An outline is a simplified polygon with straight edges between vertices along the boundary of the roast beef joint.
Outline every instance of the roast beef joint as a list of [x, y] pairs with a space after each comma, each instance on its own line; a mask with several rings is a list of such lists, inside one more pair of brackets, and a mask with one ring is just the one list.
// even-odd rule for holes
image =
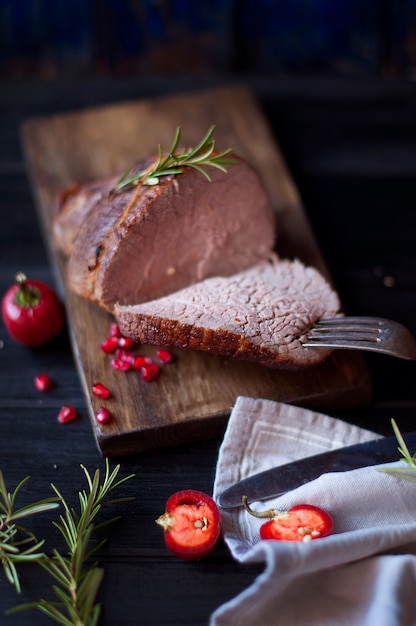
[[[268, 257], [275, 241], [275, 217], [257, 173], [244, 161], [236, 158], [237, 162], [227, 168], [227, 172], [214, 170], [209, 181], [197, 171], [189, 168], [179, 175], [164, 176], [157, 185], [142, 186], [135, 203], [130, 203], [136, 189], [132, 187], [113, 192], [118, 176], [100, 182], [82, 185], [64, 194], [54, 225], [55, 242], [67, 257], [68, 280], [72, 289], [81, 296], [113, 312], [114, 303], [133, 304], [158, 298], [211, 276], [228, 276], [247, 268]], [[138, 163], [135, 168], [141, 168], [146, 164]]]
[[[320, 319], [337, 315], [340, 307], [338, 296], [319, 272], [297, 260], [283, 260], [273, 253], [278, 225], [268, 197], [257, 172], [243, 159], [233, 154], [226, 167], [213, 167], [209, 176], [202, 175], [200, 168], [184, 167], [174, 173], [166, 173], [148, 184], [130, 184], [119, 187], [120, 175], [95, 182], [72, 186], [61, 194], [54, 224], [55, 242], [67, 259], [68, 284], [77, 294], [114, 314], [124, 334], [140, 342], [193, 349], [256, 362], [272, 368], [302, 368], [326, 359], [330, 351], [304, 348], [301, 343], [309, 329]], [[148, 170], [153, 161], [139, 161], [130, 169], [129, 176]]]

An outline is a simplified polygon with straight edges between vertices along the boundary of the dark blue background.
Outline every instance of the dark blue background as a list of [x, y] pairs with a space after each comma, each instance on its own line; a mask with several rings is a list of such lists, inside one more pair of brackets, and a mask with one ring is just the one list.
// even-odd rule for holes
[[152, 74], [193, 73], [197, 74], [224, 73], [324, 72], [346, 75], [410, 76], [416, 64], [416, 0], [75, 0], [0, 0], [0, 70], [3, 75], [14, 76], [38, 75], [48, 77], [95, 74]]

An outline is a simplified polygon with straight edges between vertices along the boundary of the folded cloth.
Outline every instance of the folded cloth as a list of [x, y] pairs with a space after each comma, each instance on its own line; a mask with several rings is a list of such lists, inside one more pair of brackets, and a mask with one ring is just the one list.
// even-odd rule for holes
[[[333, 533], [329, 536], [308, 542], [261, 541], [258, 528], [266, 521], [251, 516], [243, 508], [221, 509], [223, 536], [234, 558], [243, 563], [265, 562], [265, 570], [247, 590], [215, 611], [210, 620], [212, 626], [416, 626], [416, 484], [387, 474], [373, 466], [346, 472], [326, 474], [284, 495], [251, 505], [253, 509], [262, 510], [270, 508], [286, 510], [297, 504], [312, 504], [327, 510], [334, 519]], [[239, 397], [233, 409], [219, 454], [214, 485], [214, 498], [229, 486], [250, 475], [271, 467], [325, 451], [379, 437], [376, 433], [356, 427], [334, 418], [298, 407], [266, 400]], [[382, 467], [402, 466], [404, 462], [399, 461]]]

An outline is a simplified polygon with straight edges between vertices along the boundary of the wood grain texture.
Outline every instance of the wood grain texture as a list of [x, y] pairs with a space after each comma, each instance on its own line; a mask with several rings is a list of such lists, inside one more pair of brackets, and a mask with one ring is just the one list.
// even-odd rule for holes
[[[314, 265], [330, 279], [326, 265], [304, 213], [300, 198], [281, 153], [251, 92], [239, 86], [123, 103], [70, 113], [27, 120], [22, 129], [23, 147], [46, 243], [66, 304], [74, 356], [83, 386], [95, 438], [102, 453], [109, 456], [121, 456], [139, 451], [209, 438], [222, 431], [237, 395], [246, 395], [290, 402], [321, 409], [349, 408], [366, 404], [371, 398], [371, 383], [366, 365], [360, 353], [335, 352], [325, 363], [301, 372], [272, 371], [254, 364], [232, 361], [217, 356], [176, 349], [174, 363], [165, 366], [157, 381], [145, 384], [134, 372], [124, 373], [112, 369], [108, 358], [99, 348], [99, 343], [107, 336], [112, 317], [105, 312], [75, 295], [67, 285], [64, 259], [55, 247], [51, 231], [51, 223], [56, 195], [73, 182], [83, 182], [101, 178], [122, 170], [136, 160], [154, 153], [158, 144], [169, 146], [177, 126], [181, 126], [183, 140], [186, 145], [194, 145], [212, 124], [217, 125], [216, 136], [219, 149], [231, 147], [257, 169], [268, 192], [277, 218], [277, 251], [281, 256], [298, 257], [305, 263]], [[113, 391], [112, 398], [105, 402], [114, 416], [104, 427], [96, 424], [95, 411], [104, 402], [91, 395], [91, 386], [98, 379]], [[148, 345], [143, 351], [153, 355], [155, 349]]]

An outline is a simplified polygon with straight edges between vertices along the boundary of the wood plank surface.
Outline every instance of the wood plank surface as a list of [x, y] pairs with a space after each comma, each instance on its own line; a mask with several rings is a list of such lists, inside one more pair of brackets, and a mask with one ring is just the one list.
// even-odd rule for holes
[[[55, 247], [51, 230], [51, 223], [56, 195], [72, 183], [98, 179], [122, 170], [136, 160], [154, 153], [158, 144], [170, 145], [176, 127], [181, 125], [183, 141], [188, 145], [194, 145], [212, 124], [216, 125], [217, 144], [219, 148], [231, 147], [257, 169], [268, 192], [277, 218], [277, 251], [281, 256], [298, 257], [305, 263], [314, 265], [330, 279], [328, 271], [306, 217], [299, 195], [280, 151], [251, 92], [244, 87], [234, 86], [151, 99], [124, 102], [86, 110], [27, 120], [22, 129], [22, 141], [29, 173], [43, 231], [62, 296], [65, 300], [74, 355], [84, 390], [94, 435], [101, 452], [108, 456], [120, 456], [147, 449], [159, 448], [209, 438], [222, 431], [237, 395], [268, 398], [326, 410], [359, 406], [368, 403], [371, 397], [371, 380], [364, 360], [359, 353], [337, 351], [324, 363], [300, 372], [275, 371], [257, 365], [179, 349], [174, 349], [175, 363], [164, 366], [158, 381], [145, 383], [133, 372], [123, 373], [112, 369], [108, 357], [99, 348], [100, 342], [107, 336], [112, 317], [96, 306], [76, 296], [67, 285], [65, 260]], [[91, 395], [91, 387], [98, 379], [112, 390], [112, 398], [105, 402], [114, 418], [102, 427], [95, 421], [95, 412], [104, 402]], [[152, 355], [156, 348], [147, 345], [142, 351]]]

